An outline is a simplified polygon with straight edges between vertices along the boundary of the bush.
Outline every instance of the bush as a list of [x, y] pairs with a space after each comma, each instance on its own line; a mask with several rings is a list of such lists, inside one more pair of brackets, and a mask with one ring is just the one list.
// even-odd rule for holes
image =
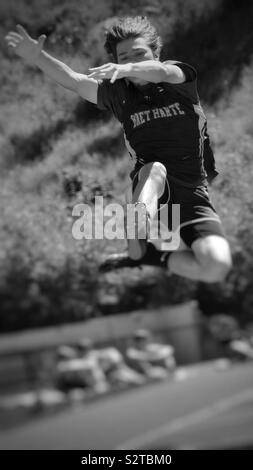
[[0, 32], [4, 34], [18, 22], [27, 26], [32, 35], [48, 34], [47, 50], [81, 72], [86, 72], [89, 64], [100, 64], [105, 58], [101, 43], [106, 17], [110, 20], [116, 15], [146, 12], [155, 22], [168, 42], [163, 49], [164, 57], [177, 58], [195, 65], [198, 70], [201, 100], [208, 102], [209, 131], [220, 172], [210, 191], [214, 204], [218, 208], [233, 251], [234, 268], [224, 283], [209, 285], [191, 282], [176, 276], [168, 277], [161, 271], [151, 268], [113, 273], [104, 276], [98, 275], [97, 266], [105, 253], [123, 250], [127, 246], [121, 241], [94, 240], [74, 241], [71, 234], [73, 204], [82, 201], [93, 204], [96, 195], [104, 195], [107, 201], [123, 201], [123, 194], [129, 183], [130, 162], [120, 134], [120, 125], [112, 120], [109, 113], [104, 113], [48, 80], [38, 70], [26, 67], [1, 45], [0, 52], [2, 63], [0, 82], [2, 93], [0, 100], [1, 155], [0, 198], [0, 296], [1, 308], [0, 331], [7, 331], [77, 321], [99, 315], [141, 308], [151, 308], [197, 298], [206, 316], [221, 310], [239, 316], [242, 322], [252, 317], [253, 295], [253, 255], [251, 243], [253, 222], [252, 199], [253, 166], [252, 161], [253, 134], [252, 129], [252, 65], [250, 61], [252, 46], [252, 28], [250, 20], [252, 6], [250, 2], [195, 0], [187, 2], [175, 0], [146, 3], [107, 1], [97, 3], [72, 0], [68, 3], [46, 0], [20, 1], [13, 10], [10, 2], [4, 0], [0, 7], [1, 24]]

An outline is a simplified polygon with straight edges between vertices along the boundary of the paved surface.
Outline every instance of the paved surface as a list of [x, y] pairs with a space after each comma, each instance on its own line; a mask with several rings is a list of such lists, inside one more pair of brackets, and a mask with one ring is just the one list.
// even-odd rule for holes
[[71, 408], [62, 410], [56, 414], [41, 416], [27, 423], [0, 433], [0, 449], [77, 449], [81, 450], [96, 449], [202, 449], [253, 448], [253, 362], [245, 364], [237, 364], [227, 369], [219, 370], [213, 363], [186, 368], [186, 374], [178, 375], [178, 380], [161, 382], [109, 396], [92, 403], [80, 403]]

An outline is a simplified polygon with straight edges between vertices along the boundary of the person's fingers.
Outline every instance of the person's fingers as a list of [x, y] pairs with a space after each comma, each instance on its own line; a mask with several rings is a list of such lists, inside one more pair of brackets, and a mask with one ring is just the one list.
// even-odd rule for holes
[[106, 72], [110, 70], [108, 67], [108, 69], [106, 68], [104, 69], [95, 70], [89, 69], [92, 73], [102, 73]]
[[88, 77], [89, 78], [93, 78], [97, 79], [105, 76], [103, 75], [105, 74], [97, 73], [91, 73], [93, 74], [89, 74]]
[[3, 38], [7, 41], [11, 41], [16, 42], [16, 39], [14, 38], [9, 34]]
[[104, 71], [98, 71], [92, 72], [92, 74], [97, 75], [103, 75], [107, 73], [107, 72], [103, 70]]
[[42, 35], [38, 38], [38, 42], [41, 48], [43, 48], [44, 43], [46, 39], [46, 35], [42, 34], [44, 35]]
[[8, 44], [7, 45], [12, 48], [16, 48], [17, 44], [16, 43], [12, 41], [8, 41]]
[[103, 69], [105, 67], [107, 67], [107, 64], [104, 65], [99, 67], [94, 67], [88, 69], [90, 70], [97, 71]]
[[118, 76], [119, 72], [119, 70], [116, 70], [113, 74], [112, 78], [111, 78], [110, 82], [113, 83], [115, 82]]
[[21, 35], [12, 31], [8, 32], [7, 36], [5, 36], [6, 38], [11, 37], [9, 38], [21, 40], [23, 39]]
[[27, 32], [24, 27], [19, 24], [17, 24], [16, 27], [19, 32], [20, 33], [22, 37], [30, 38], [29, 34]]
[[103, 65], [98, 67], [89, 68], [89, 70], [91, 70], [95, 71], [100, 70], [104, 68], [110, 68], [112, 64], [111, 63], [107, 63]]
[[18, 40], [14, 38], [13, 37], [8, 35], [9, 36], [5, 36], [5, 40], [8, 42], [12, 42], [16, 44], [19, 44], [20, 40]]

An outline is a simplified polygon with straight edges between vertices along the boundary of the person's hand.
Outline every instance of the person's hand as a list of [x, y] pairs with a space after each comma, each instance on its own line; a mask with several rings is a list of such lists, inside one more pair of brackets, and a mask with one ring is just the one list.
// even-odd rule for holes
[[99, 67], [91, 68], [88, 69], [93, 72], [88, 75], [88, 78], [101, 79], [110, 79], [110, 82], [113, 83], [118, 79], [120, 79], [129, 76], [131, 69], [131, 64], [124, 64], [108, 63]]
[[46, 37], [45, 35], [41, 35], [37, 40], [32, 39], [30, 35], [27, 32], [20, 24], [16, 26], [18, 32], [12, 31], [8, 32], [8, 33], [5, 37], [5, 39], [9, 48], [13, 49], [16, 54], [21, 57], [25, 60], [30, 63], [35, 64], [40, 55], [42, 49], [45, 41]]

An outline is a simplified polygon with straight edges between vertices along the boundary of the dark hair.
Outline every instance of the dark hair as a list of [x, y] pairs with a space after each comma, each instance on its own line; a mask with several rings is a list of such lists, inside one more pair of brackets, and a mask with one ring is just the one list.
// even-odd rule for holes
[[150, 22], [147, 17], [143, 16], [137, 16], [135, 17], [126, 17], [118, 18], [105, 33], [106, 39], [104, 46], [105, 49], [108, 54], [113, 56], [113, 57], [117, 62], [117, 57], [116, 48], [117, 44], [126, 39], [133, 38], [142, 37], [146, 39], [148, 45], [152, 50], [155, 56], [158, 57], [160, 53], [162, 45], [162, 41], [160, 36], [158, 36], [157, 30]]

